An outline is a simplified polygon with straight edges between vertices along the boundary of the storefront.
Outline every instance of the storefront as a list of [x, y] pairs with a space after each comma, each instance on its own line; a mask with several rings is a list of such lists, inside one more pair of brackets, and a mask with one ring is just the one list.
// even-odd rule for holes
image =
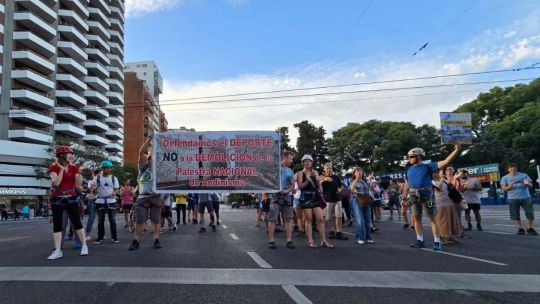
[[5, 188], [1, 187], [0, 190], [0, 209], [6, 208], [6, 209], [10, 214], [16, 209], [20, 211], [24, 205], [28, 205], [33, 212], [31, 211], [33, 214], [37, 214], [41, 209], [42, 211], [43, 204], [47, 204], [45, 198], [47, 193], [47, 189], [31, 188]]

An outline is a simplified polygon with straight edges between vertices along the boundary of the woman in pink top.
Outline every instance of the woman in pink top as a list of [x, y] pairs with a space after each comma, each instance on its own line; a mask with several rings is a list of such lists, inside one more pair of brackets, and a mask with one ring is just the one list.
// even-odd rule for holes
[[122, 209], [124, 216], [125, 221], [125, 225], [124, 228], [127, 228], [129, 223], [129, 214], [133, 206], [134, 196], [135, 192], [133, 187], [130, 185], [130, 181], [128, 178], [121, 190], [122, 202]]

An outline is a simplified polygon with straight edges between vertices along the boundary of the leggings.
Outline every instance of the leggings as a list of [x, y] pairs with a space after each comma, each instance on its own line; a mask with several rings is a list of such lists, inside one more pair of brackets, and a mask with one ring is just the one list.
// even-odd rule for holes
[[68, 198], [53, 198], [51, 206], [53, 217], [53, 233], [62, 232], [63, 228], [63, 211], [66, 210], [73, 227], [76, 231], [83, 228], [82, 223], [80, 218], [80, 214], [79, 205], [77, 197], [70, 197]]

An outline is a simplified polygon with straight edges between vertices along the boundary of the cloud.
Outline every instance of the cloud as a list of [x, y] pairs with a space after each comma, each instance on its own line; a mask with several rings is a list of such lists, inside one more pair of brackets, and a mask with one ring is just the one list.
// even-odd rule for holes
[[184, 3], [187, 0], [126, 0], [126, 17], [136, 17], [156, 12], [161, 11], [172, 9]]

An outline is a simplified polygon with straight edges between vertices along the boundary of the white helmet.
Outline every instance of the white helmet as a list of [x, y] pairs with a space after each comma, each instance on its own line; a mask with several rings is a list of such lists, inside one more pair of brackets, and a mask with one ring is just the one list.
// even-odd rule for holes
[[306, 160], [308, 160], [312, 162], [313, 162], [313, 159], [311, 155], [306, 154], [306, 156], [305, 154], [302, 158], [302, 162]]
[[418, 155], [425, 156], [425, 151], [421, 148], [414, 148], [410, 150], [409, 151], [407, 154], [409, 156], [416, 156]]

